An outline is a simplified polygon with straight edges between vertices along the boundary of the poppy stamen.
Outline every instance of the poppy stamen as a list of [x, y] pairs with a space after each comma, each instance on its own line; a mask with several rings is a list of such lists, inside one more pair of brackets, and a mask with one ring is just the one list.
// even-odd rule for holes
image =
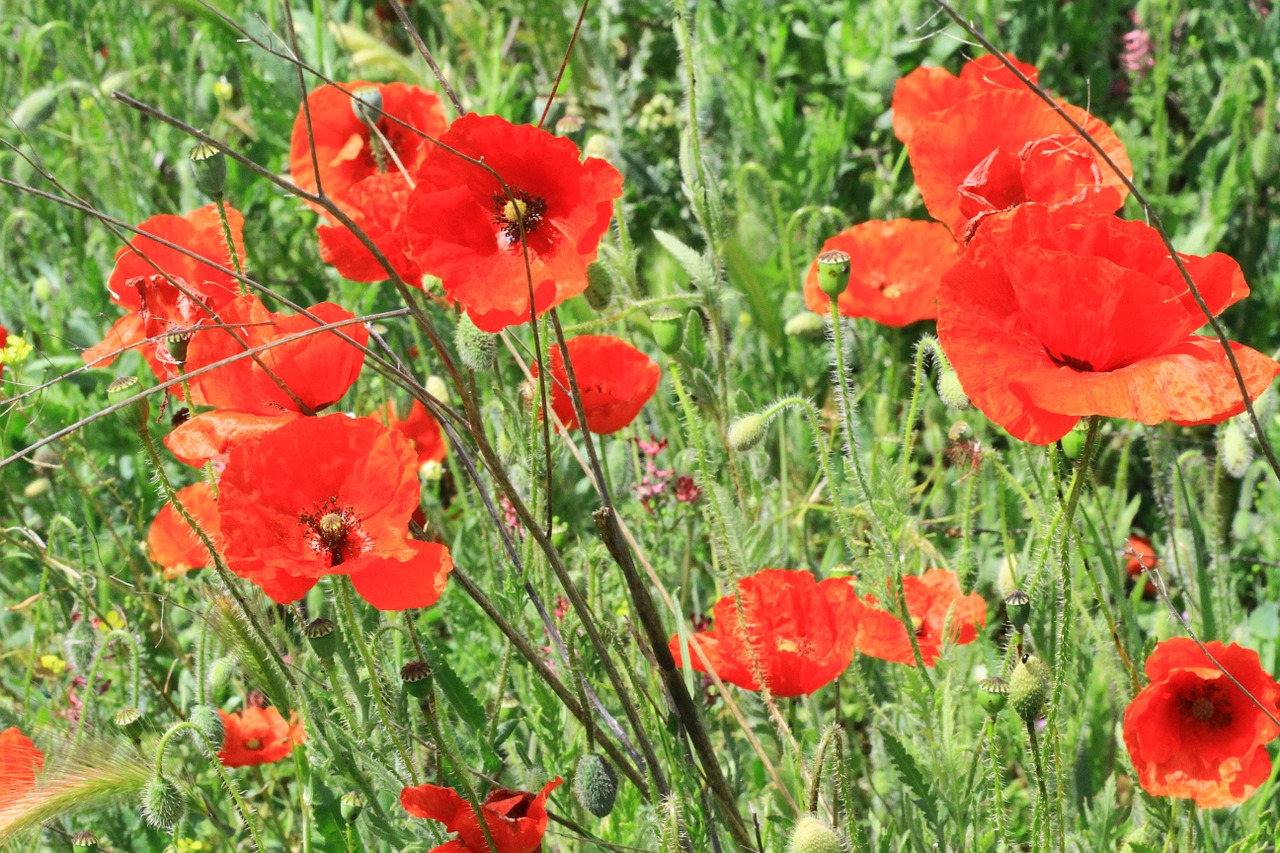
[[340, 506], [336, 497], [329, 497], [315, 512], [300, 514], [299, 523], [306, 529], [303, 534], [313, 549], [330, 557], [330, 565], [334, 567], [341, 565], [347, 558], [353, 558], [362, 554], [369, 549], [368, 537], [362, 531], [359, 517], [351, 506]]
[[521, 234], [521, 221], [526, 238], [538, 228], [546, 213], [546, 201], [514, 186], [511, 190], [511, 199], [501, 193], [495, 193], [493, 197], [494, 209], [494, 221], [502, 230], [509, 245], [519, 242]]
[[1205, 696], [1200, 696], [1193, 701], [1190, 708], [1191, 714], [1197, 721], [1204, 721], [1209, 719], [1214, 715], [1215, 709], [1214, 704], [1211, 699]]

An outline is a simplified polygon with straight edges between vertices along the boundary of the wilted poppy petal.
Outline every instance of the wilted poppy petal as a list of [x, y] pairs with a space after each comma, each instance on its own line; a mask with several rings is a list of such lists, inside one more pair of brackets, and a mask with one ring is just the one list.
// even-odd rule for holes
[[[136, 311], [141, 307], [141, 300], [134, 281], [164, 274], [190, 282], [208, 292], [232, 294], [237, 291], [236, 279], [207, 262], [192, 257], [144, 236], [135, 236], [131, 243], [117, 252], [115, 266], [107, 284], [114, 302], [127, 310]], [[139, 225], [140, 231], [166, 240], [227, 269], [234, 269], [217, 206], [212, 204], [181, 216], [158, 215]], [[241, 267], [245, 262], [242, 232], [244, 219], [238, 211], [227, 205], [227, 219]]]
[[135, 313], [131, 312], [118, 319], [108, 331], [101, 342], [84, 350], [81, 355], [85, 364], [94, 367], [108, 367], [124, 352], [137, 346], [145, 340], [144, 325], [142, 319]]

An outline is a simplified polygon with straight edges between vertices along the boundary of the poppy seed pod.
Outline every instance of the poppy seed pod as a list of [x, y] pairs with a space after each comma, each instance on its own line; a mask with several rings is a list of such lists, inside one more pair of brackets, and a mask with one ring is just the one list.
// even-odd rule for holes
[[794, 827], [791, 840], [791, 853], [842, 853], [842, 846], [838, 835], [825, 822], [811, 814], [801, 818]]
[[336, 625], [330, 620], [323, 618], [318, 618], [306, 624], [303, 628], [302, 633], [318, 657], [325, 661], [331, 660], [336, 650], [337, 642]]
[[361, 121], [368, 124], [376, 124], [383, 114], [383, 98], [381, 90], [378, 86], [371, 86], [353, 91], [351, 105], [354, 114]]
[[659, 348], [667, 355], [673, 355], [679, 351], [683, 345], [684, 329], [684, 319], [681, 313], [668, 308], [663, 308], [650, 317], [653, 336]]
[[363, 798], [356, 792], [352, 791], [343, 795], [340, 800], [340, 812], [343, 819], [349, 823], [354, 822], [362, 812], [365, 804]]
[[618, 785], [617, 775], [610, 764], [597, 754], [589, 753], [580, 757], [574, 776], [574, 793], [577, 800], [588, 812], [599, 818], [607, 817], [612, 811], [616, 800]]
[[133, 735], [137, 733], [140, 728], [140, 723], [142, 715], [139, 709], [131, 706], [127, 706], [117, 710], [114, 716], [114, 722], [117, 727], [127, 734]]
[[459, 317], [455, 331], [455, 343], [460, 359], [467, 368], [478, 372], [491, 370], [495, 362], [496, 340], [495, 336], [480, 330], [466, 314]]
[[87, 830], [82, 830], [72, 837], [70, 842], [72, 847], [79, 853], [91, 853], [99, 848], [99, 840], [94, 832]]
[[1016, 630], [1021, 631], [1025, 628], [1029, 620], [1031, 609], [1030, 596], [1023, 591], [1016, 589], [1004, 598], [1009, 621], [1013, 624]]
[[996, 717], [1008, 703], [1009, 685], [1004, 679], [997, 677], [983, 678], [979, 683], [979, 701], [989, 716]]
[[432, 686], [432, 668], [428, 662], [417, 660], [404, 665], [401, 670], [400, 675], [405, 691], [410, 695], [416, 698], [423, 698], [430, 694]]
[[219, 150], [202, 141], [190, 151], [188, 155], [196, 187], [214, 199], [223, 198], [227, 169], [225, 155]]
[[[146, 398], [142, 397], [125, 407], [119, 410], [119, 415], [129, 427], [140, 434], [147, 434], [149, 430], [150, 404]], [[140, 390], [139, 380], [134, 376], [122, 376], [112, 381], [107, 389], [108, 396], [118, 401], [123, 398], [127, 398]]]
[[141, 798], [142, 814], [149, 826], [164, 831], [169, 831], [185, 813], [186, 808], [183, 796], [172, 781], [164, 775], [157, 775], [147, 782], [142, 791]]
[[1025, 722], [1032, 724], [1043, 714], [1047, 703], [1051, 685], [1051, 672], [1047, 663], [1033, 655], [1024, 655], [1022, 660], [1014, 669], [1009, 680], [1009, 699], [1014, 709]]
[[616, 289], [616, 284], [612, 269], [609, 265], [602, 261], [596, 260], [589, 264], [586, 269], [587, 281], [587, 286], [583, 293], [584, 297], [593, 310], [600, 311], [606, 308], [611, 302]]
[[848, 288], [849, 281], [848, 276], [850, 268], [850, 255], [844, 251], [836, 250], [827, 250], [817, 256], [818, 283], [819, 289], [831, 299], [835, 299]]

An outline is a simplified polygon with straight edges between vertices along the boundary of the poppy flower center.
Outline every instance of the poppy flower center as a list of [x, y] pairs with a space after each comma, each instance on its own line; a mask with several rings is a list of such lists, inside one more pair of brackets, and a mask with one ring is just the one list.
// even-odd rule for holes
[[244, 745], [245, 749], [252, 751], [256, 751], [263, 748], [263, 744], [262, 740], [256, 738], [245, 740]]
[[1215, 708], [1212, 700], [1205, 696], [1200, 696], [1194, 700], [1191, 706], [1191, 713], [1194, 718], [1199, 721], [1204, 721], [1211, 718], [1214, 714]]
[[1097, 369], [1088, 360], [1075, 357], [1064, 353], [1062, 354], [1055, 353], [1046, 346], [1046, 351], [1053, 360], [1060, 364], [1070, 367], [1075, 370], [1083, 372], [1097, 372]]
[[924, 621], [922, 617], [913, 615], [911, 618], [911, 624], [914, 632], [918, 637], [923, 633]]
[[346, 560], [360, 556], [370, 550], [372, 544], [367, 534], [363, 531], [360, 518], [351, 506], [340, 506], [336, 497], [330, 497], [313, 512], [300, 514], [299, 521], [304, 528], [303, 535], [305, 541], [317, 552], [329, 558], [331, 567], [339, 566]]
[[526, 238], [537, 230], [545, 215], [547, 205], [543, 198], [532, 195], [520, 188], [511, 187], [511, 199], [502, 193], [495, 193], [493, 197], [494, 211], [494, 222], [502, 229], [508, 245], [519, 243], [521, 235], [521, 221]]

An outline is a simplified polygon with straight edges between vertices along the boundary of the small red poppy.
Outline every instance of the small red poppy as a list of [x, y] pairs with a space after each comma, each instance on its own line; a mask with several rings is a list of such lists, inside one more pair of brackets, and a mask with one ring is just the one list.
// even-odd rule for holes
[[[278, 415], [284, 412], [319, 411], [338, 401], [354, 383], [364, 362], [364, 351], [331, 330], [308, 335], [260, 352], [256, 359], [247, 356], [191, 379], [190, 385], [210, 405], [223, 409], [259, 415]], [[322, 303], [307, 309], [320, 323], [305, 316], [269, 312], [257, 297], [247, 294], [228, 305], [220, 316], [251, 349], [326, 324], [352, 319], [354, 315], [333, 303]], [[245, 351], [245, 347], [225, 328], [203, 326], [190, 342], [187, 353], [187, 370], [194, 371]], [[344, 335], [362, 346], [368, 342], [368, 331], [363, 324], [355, 323], [340, 327]], [[267, 368], [293, 392], [288, 394], [267, 374]]]
[[[940, 66], [918, 67], [897, 81], [892, 101], [893, 126], [896, 137], [904, 144], [910, 143], [916, 125], [932, 114], [956, 105], [967, 98], [989, 91], [1001, 89], [1024, 90], [1025, 84], [1006, 68], [996, 55], [988, 55], [969, 61], [963, 66], [958, 77]], [[1019, 61], [1011, 55], [1005, 54], [1009, 60], [1034, 82], [1038, 81], [1038, 70], [1033, 66]]]
[[[1126, 542], [1125, 554], [1126, 558], [1125, 569], [1127, 577], [1135, 582], [1149, 569], [1155, 569], [1159, 567], [1159, 560], [1150, 541], [1144, 537], [1130, 534]], [[1158, 590], [1154, 581], [1147, 579], [1144, 586], [1143, 594], [1145, 598], [1153, 598], [1157, 596]]]
[[[1128, 191], [1121, 179], [1100, 159], [1094, 149], [1036, 95], [1028, 91], [996, 89], [964, 99], [952, 107], [928, 115], [917, 124], [907, 148], [917, 187], [931, 216], [947, 225], [958, 237], [968, 240], [983, 217], [1023, 203], [1070, 204], [1095, 213], [1114, 213], [1123, 203]], [[1122, 143], [1104, 122], [1065, 102], [1062, 109], [1094, 138], [1127, 176], [1133, 172]]]
[[[460, 304], [479, 329], [492, 333], [530, 320], [530, 291], [538, 315], [586, 289], [586, 267], [596, 259], [599, 241], [608, 228], [614, 201], [622, 195], [622, 176], [604, 160], [589, 157], [583, 162], [573, 142], [529, 125], [513, 125], [499, 117], [470, 114], [456, 120], [439, 140], [458, 152], [480, 160], [502, 177], [515, 197], [510, 199], [490, 172], [441, 148], [432, 148], [418, 173], [403, 225], [412, 256], [424, 272], [441, 277], [446, 294]], [[532, 278], [531, 284], [520, 239], [522, 219]]]
[[[855, 633], [865, 610], [848, 579], [834, 578], [819, 582], [806, 570], [765, 569], [738, 582], [742, 619], [733, 595], [722, 597], [713, 607], [713, 628], [690, 636], [690, 646], [698, 645], [710, 666], [721, 679], [749, 690], [760, 690], [752, 655], [771, 692], [782, 697], [809, 695], [838, 678], [853, 659]], [[709, 671], [696, 651], [690, 648], [688, 663], [681, 662], [680, 636], [676, 634], [670, 641], [670, 651], [681, 666], [691, 666], [700, 673]]]
[[[168, 580], [211, 564], [209, 552], [172, 503], [167, 503], [160, 511], [149, 529], [147, 541], [152, 559], [164, 568], [164, 579]], [[216, 542], [220, 534], [220, 524], [217, 501], [210, 484], [203, 480], [177, 491], [176, 497], [181, 505], [197, 522], [212, 541]]]
[[[1170, 420], [1185, 425], [1220, 422], [1245, 408], [1229, 365], [1217, 341], [1191, 334], [1206, 322], [1156, 231], [1147, 225], [1070, 208], [1030, 204], [984, 223], [964, 256], [944, 276], [939, 291], [939, 337], [966, 394], [985, 415], [1021, 440], [1045, 445], [1062, 437], [1084, 416], [1120, 417], [1152, 424]], [[1180, 256], [1214, 315], [1249, 293], [1238, 265], [1224, 254]], [[1252, 399], [1258, 397], [1280, 370], [1280, 365], [1250, 348], [1232, 344]]]
[[[495, 853], [538, 853], [548, 821], [546, 802], [550, 792], [563, 782], [558, 776], [545, 785], [538, 794], [504, 789], [493, 789], [481, 803], [481, 811], [496, 848]], [[489, 853], [490, 847], [474, 811], [469, 803], [452, 789], [427, 784], [415, 787], [405, 787], [401, 794], [401, 805], [411, 816], [443, 822], [446, 831], [458, 833], [454, 839], [433, 849], [432, 853]]]
[[249, 706], [241, 713], [230, 713], [219, 709], [224, 729], [224, 742], [219, 757], [223, 765], [230, 768], [271, 763], [277, 762], [291, 753], [293, 746], [305, 742], [303, 726], [292, 715], [287, 722], [274, 707], [257, 707]]
[[0, 804], [8, 798], [22, 793], [35, 787], [37, 772], [43, 767], [44, 755], [17, 727], [11, 727], [0, 733]]
[[[377, 119], [376, 126], [392, 148], [395, 158], [389, 155], [354, 109], [352, 97], [330, 84], [323, 85], [307, 95], [316, 160], [323, 192], [346, 211], [359, 207], [351, 189], [371, 176], [383, 173], [401, 175], [400, 166], [410, 175], [418, 168], [431, 145], [428, 139], [440, 136], [448, 125], [439, 97], [429, 90], [401, 83], [376, 85], [358, 80], [341, 84], [344, 90], [356, 94], [377, 88], [384, 116]], [[301, 189], [314, 194], [317, 186], [308, 132], [306, 111], [300, 106], [292, 131], [290, 157], [291, 179]], [[390, 120], [385, 116], [395, 117], [410, 127]]]
[[[907, 576], [902, 579], [908, 613], [915, 628], [916, 640], [925, 666], [932, 666], [941, 654], [944, 643], [951, 642], [961, 645], [973, 642], [986, 622], [986, 603], [976, 592], [963, 596], [955, 573], [933, 567], [919, 576]], [[857, 628], [856, 647], [859, 652], [888, 661], [915, 666], [915, 660], [910, 637], [901, 619], [874, 596], [867, 596], [868, 609]]]
[[258, 584], [271, 599], [284, 604], [304, 595], [322, 575], [350, 574], [357, 592], [379, 610], [397, 610], [431, 605], [440, 597], [453, 566], [447, 548], [439, 544], [417, 542], [407, 538], [409, 520], [420, 503], [416, 455], [407, 438], [373, 420], [336, 415], [294, 420], [260, 437], [233, 447], [221, 480], [219, 501], [226, 560], [231, 571]]
[[[1160, 643], [1145, 664], [1150, 682], [1125, 710], [1123, 738], [1143, 789], [1154, 795], [1193, 799], [1202, 808], [1232, 806], [1247, 799], [1271, 777], [1271, 762], [1265, 744], [1280, 734], [1280, 730], [1189, 638], [1174, 638]], [[1235, 645], [1211, 641], [1205, 644], [1212, 657], [1273, 716], [1280, 716], [1280, 685], [1261, 667], [1258, 653]]]
[[440, 425], [419, 400], [413, 400], [408, 415], [403, 421], [397, 416], [394, 403], [389, 401], [379, 415], [379, 419], [392, 428], [402, 433], [412, 442], [417, 455], [419, 467], [430, 462], [441, 463], [447, 454], [447, 448]]
[[[918, 321], [937, 318], [936, 292], [942, 275], [959, 256], [959, 246], [949, 230], [939, 223], [900, 219], [889, 221], [876, 220], [860, 223], [827, 240], [821, 250], [841, 250], [853, 257], [847, 289], [839, 297], [840, 314], [851, 317], [866, 317], [885, 325], [899, 327]], [[804, 286], [805, 303], [810, 310], [824, 315], [829, 312], [830, 298], [819, 288], [817, 260], [811, 264]]]
[[[645, 354], [621, 339], [610, 336], [583, 335], [568, 340], [566, 346], [580, 392], [588, 430], [598, 435], [617, 432], [631, 423], [655, 392], [661, 375], [660, 367]], [[579, 428], [570, 393], [563, 353], [559, 346], [550, 348], [548, 360], [552, 378], [551, 389], [551, 408], [568, 430]], [[535, 379], [539, 373], [535, 363], [531, 368]]]

